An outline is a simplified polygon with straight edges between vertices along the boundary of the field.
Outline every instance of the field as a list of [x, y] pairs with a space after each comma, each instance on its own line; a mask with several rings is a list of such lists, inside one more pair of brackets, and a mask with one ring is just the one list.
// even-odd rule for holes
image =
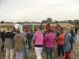
[[[71, 59], [79, 59], [79, 36], [78, 38], [74, 44], [74, 48], [72, 52], [71, 53]], [[36, 59], [35, 56], [35, 54], [34, 49], [30, 50], [29, 53], [28, 58], [25, 59]], [[5, 52], [1, 52], [0, 50], [0, 59], [5, 59]], [[57, 59], [63, 59], [65, 58], [60, 58], [62, 57], [58, 58], [57, 55], [56, 49], [55, 47], [54, 54], [54, 58]], [[42, 55], [43, 58], [41, 59], [46, 59], [46, 56], [43, 50]], [[52, 53], [52, 55], [53, 55], [53, 54]]]

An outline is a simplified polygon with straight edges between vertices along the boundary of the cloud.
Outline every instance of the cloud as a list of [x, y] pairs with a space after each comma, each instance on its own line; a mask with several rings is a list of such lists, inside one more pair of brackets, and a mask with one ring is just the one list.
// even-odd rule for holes
[[[31, 21], [41, 21], [42, 19], [46, 19], [47, 17], [51, 17], [58, 20], [61, 19], [59, 20], [68, 19], [72, 19], [79, 18], [78, 14], [79, 16], [79, 0], [2, 0], [2, 2], [0, 4], [0, 20], [4, 19], [8, 21], [10, 20], [14, 21], [18, 20], [16, 21], [26, 21], [24, 20], [29, 19]], [[38, 19], [40, 20], [37, 20]]]

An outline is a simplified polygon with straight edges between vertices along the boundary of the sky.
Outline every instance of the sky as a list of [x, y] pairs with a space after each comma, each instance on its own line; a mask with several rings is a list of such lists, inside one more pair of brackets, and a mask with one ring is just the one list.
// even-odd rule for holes
[[4, 20], [5, 21], [15, 21], [13, 22], [20, 21], [40, 21], [44, 20], [48, 17], [52, 18], [52, 20], [69, 20], [73, 19], [71, 20], [78, 19], [79, 19], [79, 0], [0, 0], [0, 21]]

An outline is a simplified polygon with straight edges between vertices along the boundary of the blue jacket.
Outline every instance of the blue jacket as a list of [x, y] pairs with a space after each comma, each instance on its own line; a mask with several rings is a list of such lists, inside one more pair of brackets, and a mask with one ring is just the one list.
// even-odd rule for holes
[[73, 43], [75, 41], [75, 37], [76, 35], [74, 31], [72, 29], [71, 31], [71, 42]]
[[71, 33], [65, 33], [64, 42], [64, 51], [70, 51], [71, 47], [70, 41], [71, 39]]

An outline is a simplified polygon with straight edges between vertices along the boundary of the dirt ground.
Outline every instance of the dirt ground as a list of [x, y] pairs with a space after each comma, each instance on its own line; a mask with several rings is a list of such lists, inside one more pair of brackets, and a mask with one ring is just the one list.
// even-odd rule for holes
[[[71, 53], [71, 59], [79, 59], [79, 35], [78, 38], [74, 44], [74, 48], [72, 52]], [[28, 58], [25, 59], [37, 59], [35, 58], [35, 54], [34, 50], [30, 50], [29, 53], [29, 54]], [[58, 58], [57, 55], [56, 48], [54, 51], [54, 54], [51, 55], [54, 55], [54, 59], [61, 59], [65, 59], [60, 57]], [[5, 52], [1, 52], [0, 50], [0, 59], [5, 59]], [[42, 55], [43, 58], [41, 59], [46, 59], [46, 56], [43, 50]]]

